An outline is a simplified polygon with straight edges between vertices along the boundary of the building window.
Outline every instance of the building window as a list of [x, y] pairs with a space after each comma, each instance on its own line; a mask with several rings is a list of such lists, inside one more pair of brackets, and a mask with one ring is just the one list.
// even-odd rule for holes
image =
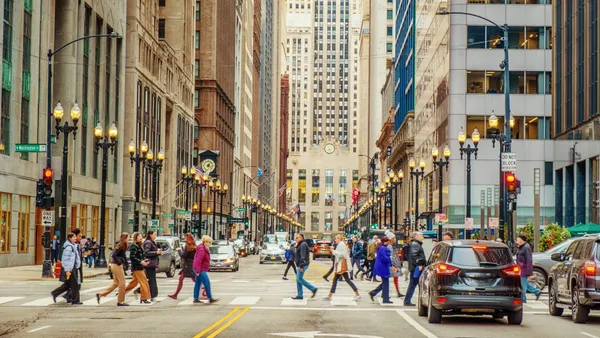
[[393, 10], [387, 10], [387, 19], [389, 20], [393, 20]]
[[346, 203], [346, 199], [347, 175], [347, 171], [345, 170], [340, 170], [339, 177], [339, 186], [338, 199], [339, 205], [345, 205]]
[[[510, 94], [551, 94], [551, 72], [510, 72], [509, 76], [510, 80]], [[500, 71], [467, 71], [467, 93], [476, 94], [481, 94], [485, 93], [490, 94], [500, 94], [504, 92], [504, 73]]]
[[201, 2], [197, 1], [195, 7], [195, 17], [196, 21], [199, 21], [200, 19], [200, 3]]
[[[552, 47], [551, 39], [552, 37], [552, 31], [550, 27], [509, 27], [509, 48], [514, 49], [548, 49]], [[467, 35], [467, 48], [478, 48], [501, 49], [504, 47], [503, 40], [503, 33], [502, 29], [494, 26], [468, 26]]]
[[11, 202], [11, 195], [7, 193], [0, 193], [0, 253], [10, 253], [11, 225], [11, 213], [12, 209]]
[[298, 202], [303, 204], [306, 203], [306, 171], [305, 169], [301, 169], [299, 170], [298, 181]]
[[353, 188], [357, 188], [358, 190], [358, 186], [359, 174], [358, 170], [353, 170], [352, 173], [352, 182]]
[[[21, 103], [21, 116], [20, 143], [29, 143], [29, 102], [26, 98], [22, 98]], [[21, 159], [26, 160], [28, 159], [28, 153], [21, 153]]]
[[199, 60], [195, 60], [195, 65], [194, 74], [195, 78], [199, 78], [199, 70], [200, 62]]
[[334, 171], [330, 169], [326, 169], [325, 172], [326, 177], [325, 178], [325, 205], [328, 206], [333, 206], [333, 201], [334, 203], [335, 198], [333, 194], [333, 173]]
[[29, 245], [28, 238], [29, 240], [30, 220], [30, 197], [26, 196], [20, 196], [20, 204], [18, 216], [18, 241], [17, 252], [21, 252], [24, 253], [28, 252]]
[[320, 186], [320, 170], [318, 169], [313, 169], [312, 172], [312, 180], [311, 199], [312, 205], [319, 205], [320, 191], [319, 192]]
[[200, 31], [195, 31], [195, 49], [198, 50], [200, 49]]
[[3, 88], [2, 90], [1, 99], [0, 126], [1, 124], [1, 140], [5, 147], [4, 154], [10, 154], [10, 148], [11, 150], [10, 141], [11, 141], [10, 134], [10, 100], [11, 92]]
[[393, 44], [391, 43], [387, 43], [386, 49], [388, 53], [391, 53], [393, 50]]
[[393, 28], [389, 26], [387, 28], [387, 36], [393, 36]]
[[165, 7], [166, 5], [166, 0], [159, 0], [159, 6], [161, 7]]
[[13, 17], [13, 0], [4, 0], [3, 31], [3, 61], [11, 65], [12, 57], [12, 39]]
[[333, 213], [329, 211], [327, 212], [325, 212], [325, 231], [332, 231], [333, 227]]
[[165, 27], [166, 23], [165, 19], [159, 19], [158, 22], [158, 38], [160, 39], [164, 39], [165, 37]]
[[553, 185], [553, 173], [554, 175], [553, 166], [553, 162], [545, 162], [545, 166], [544, 183], [546, 185]]
[[293, 190], [292, 186], [293, 174], [293, 170], [291, 169], [287, 169], [286, 174], [286, 192], [285, 190], [286, 196], [286, 200], [287, 204], [290, 204], [292, 200], [292, 190]]
[[194, 92], [194, 106], [195, 108], [199, 108], [199, 91], [197, 88]]
[[[99, 210], [100, 210], [98, 206], [92, 206], [91, 227], [91, 237], [95, 237], [95, 238], [99, 239]], [[87, 224], [87, 206], [85, 207], [86, 215], [85, 220]]]
[[319, 222], [320, 224], [319, 212], [311, 212], [311, 231], [319, 231]]

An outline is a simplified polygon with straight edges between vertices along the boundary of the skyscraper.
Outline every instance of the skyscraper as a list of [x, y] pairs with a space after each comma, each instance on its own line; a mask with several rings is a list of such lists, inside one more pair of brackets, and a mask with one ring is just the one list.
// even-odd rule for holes
[[290, 122], [289, 135], [290, 156], [288, 160], [287, 178], [291, 183], [286, 196], [287, 210], [299, 204], [301, 212], [299, 220], [308, 232], [336, 231], [345, 217], [346, 208], [350, 208], [350, 196], [353, 185], [357, 185], [359, 177], [357, 169], [359, 127], [357, 122], [358, 114], [356, 82], [359, 78], [353, 60], [358, 59], [357, 38], [359, 28], [358, 1], [342, 0], [288, 1], [286, 50], [290, 80]]

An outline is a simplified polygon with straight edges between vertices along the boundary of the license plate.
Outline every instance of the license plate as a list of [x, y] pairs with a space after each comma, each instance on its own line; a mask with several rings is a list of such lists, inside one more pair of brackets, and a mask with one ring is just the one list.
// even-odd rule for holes
[[276, 260], [276, 257], [275, 256], [271, 256], [270, 259], [272, 260]]

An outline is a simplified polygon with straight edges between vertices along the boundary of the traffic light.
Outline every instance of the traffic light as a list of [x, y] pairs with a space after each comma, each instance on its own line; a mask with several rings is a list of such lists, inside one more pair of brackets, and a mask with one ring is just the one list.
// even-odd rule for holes
[[41, 208], [50, 208], [54, 206], [54, 199], [52, 196], [53, 172], [52, 168], [46, 168], [43, 170], [43, 174], [40, 198], [41, 196]]
[[43, 203], [44, 191], [43, 179], [39, 179], [36, 183], [36, 207], [42, 207]]
[[506, 186], [507, 192], [507, 196], [509, 200], [515, 200], [517, 197], [517, 185], [521, 186], [520, 185], [520, 183], [516, 178], [516, 176], [512, 173], [508, 173], [505, 177]]
[[378, 224], [376, 223], [374, 223], [371, 225], [371, 229], [377, 229], [378, 228]]
[[245, 229], [248, 229], [249, 225], [249, 223], [247, 217], [244, 223], [245, 227]]

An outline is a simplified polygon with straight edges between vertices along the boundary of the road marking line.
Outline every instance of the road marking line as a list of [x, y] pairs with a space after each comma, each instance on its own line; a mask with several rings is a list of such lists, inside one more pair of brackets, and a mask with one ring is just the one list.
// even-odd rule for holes
[[330, 301], [330, 305], [333, 306], [357, 306], [357, 303], [352, 296], [348, 297], [340, 296], [336, 296], [334, 295]]
[[217, 321], [207, 328], [196, 335], [194, 338], [200, 338], [205, 334], [211, 331], [215, 328], [220, 325], [226, 320], [234, 314], [239, 311], [240, 307], [235, 307], [234, 309], [225, 316]]
[[177, 304], [178, 306], [185, 305], [193, 305], [193, 302], [194, 298], [192, 297], [190, 297], [182, 301]]
[[9, 302], [20, 299], [25, 298], [23, 297], [0, 297], [0, 304], [8, 303]]
[[47, 298], [43, 298], [32, 301], [21, 305], [22, 306], [47, 306], [54, 303], [53, 297], [45, 297]]
[[230, 305], [255, 305], [260, 299], [260, 297], [255, 297], [243, 296], [241, 297], [237, 297], [232, 300], [229, 304]]
[[240, 319], [243, 315], [250, 310], [250, 307], [246, 307], [246, 308], [222, 326], [212, 334], [206, 338], [213, 338], [220, 334], [223, 331], [233, 324], [235, 322]]
[[103, 287], [99, 287], [95, 288], [87, 289], [83, 291], [80, 291], [80, 294], [84, 294], [93, 293], [91, 292], [102, 290], [109, 286], [108, 284], [107, 286]]
[[586, 332], [580, 332], [581, 334], [591, 338], [600, 338], [600, 337], [590, 334]]
[[40, 331], [44, 329], [52, 327], [49, 324], [48, 326], [44, 326], [34, 329], [27, 331], [27, 333], [32, 333]]
[[548, 307], [549, 306], [539, 301], [529, 301], [526, 303], [524, 303], [525, 306], [534, 309], [547, 309]]
[[310, 266], [315, 268], [321, 272], [321, 273], [325, 274], [330, 270], [326, 269], [325, 269], [318, 265], [314, 263], [311, 263]]
[[423, 327], [407, 314], [406, 315], [405, 310], [396, 310], [399, 315], [407, 322], [423, 335], [428, 338], [438, 338], [438, 337]]
[[85, 306], [96, 306], [113, 301], [117, 299], [117, 297], [114, 297], [108, 296], [106, 297], [101, 297], [100, 300], [100, 304], [99, 304], [95, 296], [94, 298], [84, 301], [83, 304]]
[[250, 283], [250, 281], [246, 280], [234, 280], [230, 282], [234, 283]]
[[[372, 311], [387, 312], [398, 311], [391, 308], [369, 308], [331, 307], [288, 307], [266, 306], [254, 306], [250, 309], [257, 310], [288, 310], [311, 311], [363, 311], [361, 312], [368, 311]], [[416, 309], [407, 309], [402, 311], [411, 312], [416, 312]]]
[[307, 305], [307, 300], [306, 298], [302, 299], [293, 299], [289, 297], [285, 297], [287, 298], [283, 298], [280, 305], [285, 306], [303, 306]]

